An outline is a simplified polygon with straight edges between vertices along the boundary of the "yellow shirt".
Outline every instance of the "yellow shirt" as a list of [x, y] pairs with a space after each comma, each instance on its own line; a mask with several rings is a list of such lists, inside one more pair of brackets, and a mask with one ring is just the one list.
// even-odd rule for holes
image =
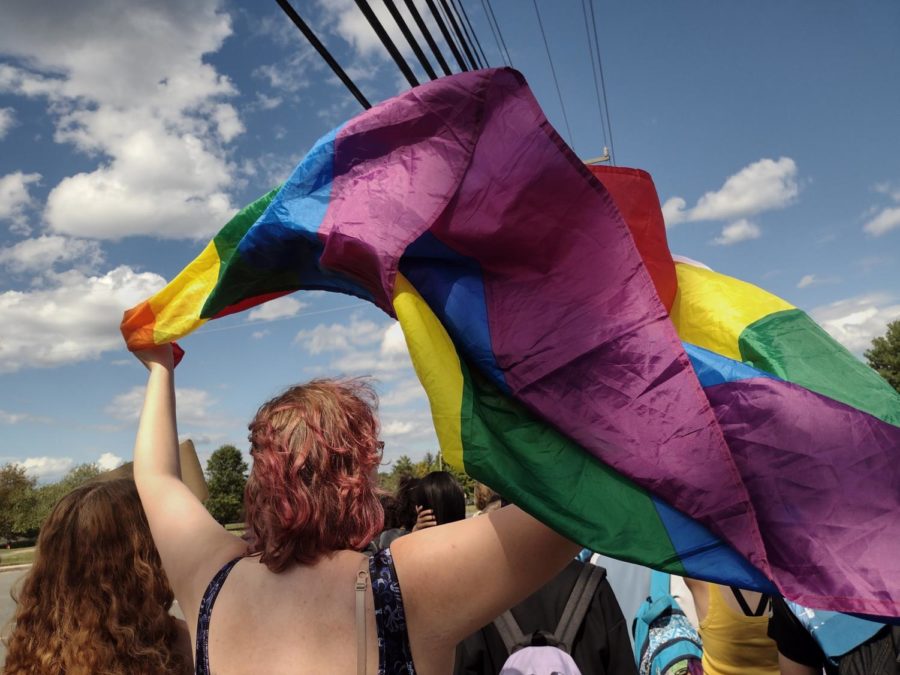
[[775, 642], [767, 636], [768, 616], [747, 616], [729, 606], [722, 596], [723, 588], [715, 584], [709, 584], [709, 608], [706, 616], [700, 623], [699, 630], [703, 644], [703, 657], [702, 662], [704, 675], [779, 675], [778, 654]]

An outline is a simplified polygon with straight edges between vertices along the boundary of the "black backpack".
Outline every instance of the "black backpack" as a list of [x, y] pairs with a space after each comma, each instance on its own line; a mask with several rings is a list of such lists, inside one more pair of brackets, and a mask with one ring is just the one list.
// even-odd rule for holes
[[839, 659], [839, 675], [900, 675], [900, 627], [895, 626], [884, 629], [869, 640]]
[[494, 620], [493, 624], [497, 629], [509, 656], [528, 647], [543, 647], [564, 652], [567, 655], [571, 655], [574, 638], [578, 633], [597, 588], [604, 578], [606, 573], [605, 569], [591, 564], [584, 564], [570, 594], [556, 629], [551, 633], [541, 629], [526, 637], [509, 609]]

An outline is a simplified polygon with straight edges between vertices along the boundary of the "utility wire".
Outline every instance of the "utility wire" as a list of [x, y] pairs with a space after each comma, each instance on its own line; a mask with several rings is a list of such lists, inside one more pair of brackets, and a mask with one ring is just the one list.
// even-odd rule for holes
[[367, 0], [356, 0], [356, 4], [362, 12], [405, 77], [412, 87], [417, 87], [419, 83], [409, 66], [389, 36], [381, 23], [369, 5]]
[[275, 0], [280, 7], [322, 57], [347, 88], [354, 96], [364, 109], [369, 110], [372, 106], [354, 83], [308, 26], [294, 9], [288, 0]]
[[474, 58], [467, 42], [455, 18], [453, 13], [446, 0], [439, 0], [445, 16], [450, 24], [461, 46], [472, 69], [477, 69], [480, 67], [476, 58]]
[[470, 43], [474, 40], [475, 49], [480, 57], [482, 67], [487, 67], [489, 63], [484, 53], [477, 35], [472, 25], [464, 6], [462, 0], [451, 0], [458, 18], [462, 13], [462, 19], [460, 22], [467, 37]]
[[512, 67], [513, 65], [511, 58], [505, 44], [499, 24], [493, 10], [490, 0], [482, 0], [482, 4], [486, 4], [487, 9], [493, 21], [493, 25], [495, 25], [497, 30], [497, 36], [499, 36], [500, 43], [502, 46], [508, 65]]
[[405, 0], [405, 4], [413, 19], [443, 71], [445, 75], [450, 75], [452, 72], [431, 33], [415, 5], [413, 0]]
[[603, 141], [604, 147], [609, 145], [607, 138], [606, 127], [604, 119], [603, 108], [601, 100], [600, 88], [597, 73], [596, 63], [594, 55], [594, 44], [591, 38], [591, 30], [587, 10], [586, 0], [582, 0], [582, 7], [589, 50], [598, 108], [598, 114], [600, 118]]
[[404, 19], [397, 8], [393, 0], [384, 0], [385, 4], [419, 61], [421, 65], [431, 80], [437, 79], [437, 75], [423, 52]]
[[605, 117], [609, 135], [609, 141], [611, 161], [611, 165], [616, 165], [613, 137], [608, 107], [608, 100], [606, 91], [599, 46], [598, 32], [594, 8], [593, 0], [589, 0], [590, 4], [592, 22], [594, 30], [594, 36], [601, 87], [603, 94]]
[[541, 17], [536, 0], [533, 0], [534, 9], [536, 13], [548, 60], [555, 85], [562, 111], [566, 127], [569, 137], [569, 143], [574, 146], [574, 138], [571, 131], [567, 117], [566, 110], [561, 94], [557, 77], [550, 52]]
[[508, 66], [509, 64], [501, 48], [497, 32], [494, 25], [491, 20], [484, 0], [481, 0], [482, 7], [492, 34], [494, 38], [497, 51], [500, 57], [504, 62], [504, 64]]
[[436, 7], [433, 0], [426, 0], [427, 5], [453, 55], [461, 71], [468, 71], [469, 69], [460, 53]]

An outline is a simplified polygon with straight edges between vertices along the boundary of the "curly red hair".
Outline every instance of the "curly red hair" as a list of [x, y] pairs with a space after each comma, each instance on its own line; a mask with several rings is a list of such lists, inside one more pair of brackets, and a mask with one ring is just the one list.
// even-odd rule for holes
[[40, 529], [34, 563], [15, 598], [17, 602], [14, 627], [6, 641], [8, 649], [4, 674], [128, 674], [191, 673], [192, 664], [179, 647], [178, 621], [168, 613], [174, 598], [151, 535], [133, 479], [115, 479], [84, 484], [60, 499]]
[[274, 572], [284, 571], [293, 562], [308, 564], [331, 552], [346, 549], [361, 550], [383, 527], [383, 512], [376, 483], [381, 454], [376, 413], [377, 399], [369, 384], [359, 379], [339, 380], [320, 379], [291, 388], [262, 406], [249, 426], [253, 465], [245, 491], [246, 535], [251, 553], [261, 553], [260, 560]]

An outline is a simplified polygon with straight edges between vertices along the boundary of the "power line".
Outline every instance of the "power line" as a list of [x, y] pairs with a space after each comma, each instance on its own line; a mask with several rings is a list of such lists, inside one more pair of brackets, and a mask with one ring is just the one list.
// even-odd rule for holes
[[413, 19], [430, 48], [433, 54], [444, 72], [445, 75], [450, 75], [452, 72], [432, 35], [415, 5], [413, 0], [405, 0], [405, 4]]
[[474, 46], [480, 56], [481, 66], [486, 68], [489, 64], [473, 26], [470, 21], [462, 0], [451, 0], [458, 18], [462, 12], [462, 18], [461, 23], [468, 39], [470, 43], [474, 40]]
[[602, 135], [604, 146], [608, 145], [606, 129], [604, 118], [599, 84], [594, 53], [594, 46], [591, 37], [591, 30], [588, 18], [586, 0], [582, 0], [582, 7], [589, 50], [598, 108], [598, 114], [600, 118]]
[[[496, 25], [497, 35], [498, 36], [504, 52], [508, 65], [513, 66], [511, 58], [505, 44], [499, 24], [493, 10], [490, 0], [481, 0], [484, 7], [486, 1], [486, 6], [491, 18], [493, 19], [492, 30], [494, 25]], [[491, 23], [490, 19], [488, 23]]]
[[449, 32], [434, 3], [434, 0], [426, 0], [427, 5], [441, 32], [452, 53], [461, 71], [468, 71], [469, 69], [465, 62]]
[[599, 74], [604, 103], [605, 117], [609, 135], [610, 155], [612, 159], [611, 164], [616, 165], [613, 137], [608, 107], [608, 100], [606, 91], [599, 46], [598, 32], [594, 8], [593, 0], [590, 0], [591, 17], [594, 30], [594, 36]]
[[499, 39], [494, 25], [491, 21], [490, 16], [488, 13], [486, 3], [485, 5], [485, 0], [481, 0], [482, 7], [486, 17], [489, 26], [493, 35], [499, 56], [504, 62], [504, 64], [508, 66], [509, 64], [505, 57], [501, 48]]
[[574, 138], [571, 131], [567, 117], [566, 111], [561, 94], [557, 77], [550, 52], [549, 47], [543, 26], [541, 17], [536, 0], [533, 0], [533, 2], [545, 48], [559, 100], [569, 138], [569, 143], [574, 146]]
[[356, 0], [356, 4], [362, 12], [405, 77], [412, 87], [417, 87], [419, 83], [409, 66], [389, 36], [381, 23], [369, 5], [367, 0]]
[[431, 80], [437, 79], [437, 76], [431, 65], [396, 6], [393, 0], [384, 0], [385, 4], [419, 61], [421, 65]]
[[332, 56], [325, 46], [321, 43], [313, 32], [294, 9], [288, 0], [276, 0], [279, 6], [322, 57], [347, 88], [354, 96], [364, 109], [371, 109], [371, 105], [355, 84]]
[[477, 69], [480, 67], [476, 58], [474, 58], [467, 42], [456, 20], [452, 11], [448, 5], [447, 0], [439, 0], [445, 16], [447, 20], [450, 24], [465, 54], [472, 69]]

